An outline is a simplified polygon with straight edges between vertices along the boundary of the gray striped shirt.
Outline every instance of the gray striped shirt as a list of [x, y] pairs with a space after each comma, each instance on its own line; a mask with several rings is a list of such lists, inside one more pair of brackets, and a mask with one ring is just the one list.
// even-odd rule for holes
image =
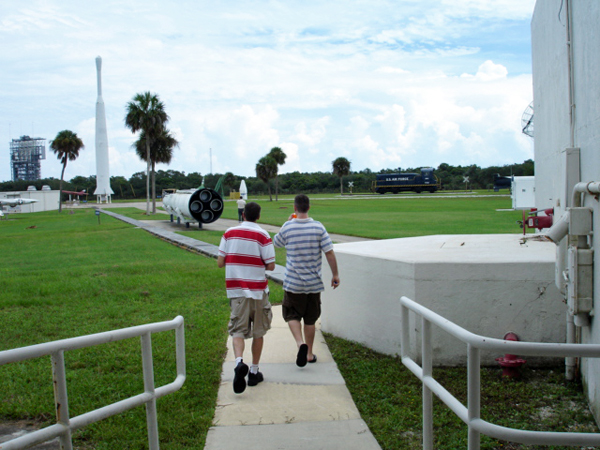
[[277, 235], [273, 238], [273, 242], [276, 247], [285, 247], [287, 252], [285, 277], [283, 286], [284, 290], [294, 293], [315, 293], [324, 291], [324, 285], [321, 278], [322, 272], [322, 252], [326, 253], [333, 250], [333, 244], [324, 226], [318, 221], [310, 219], [293, 219], [284, 224]]

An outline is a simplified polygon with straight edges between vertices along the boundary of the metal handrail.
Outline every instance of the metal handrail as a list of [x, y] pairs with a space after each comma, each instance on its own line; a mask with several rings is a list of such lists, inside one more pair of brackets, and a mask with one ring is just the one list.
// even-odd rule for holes
[[[480, 419], [480, 401], [481, 391], [480, 368], [480, 350], [523, 355], [550, 356], [581, 356], [595, 358], [600, 357], [600, 345], [589, 344], [538, 343], [532, 342], [508, 341], [477, 335], [468, 331], [408, 298], [404, 296], [400, 298], [401, 306], [401, 358], [404, 365], [423, 382], [423, 450], [433, 450], [433, 410], [432, 393], [448, 406], [468, 427], [468, 450], [480, 450], [480, 433], [499, 439], [525, 444], [578, 446], [583, 445], [600, 446], [600, 433], [554, 432], [546, 432], [516, 429], [496, 425]], [[435, 325], [466, 344], [468, 355], [467, 372], [468, 398], [466, 407], [432, 377], [432, 325]], [[409, 309], [422, 318], [422, 331], [421, 366], [411, 359], [408, 351], [410, 344], [409, 321]]]
[[[52, 364], [57, 423], [47, 427], [0, 444], [0, 450], [20, 450], [59, 437], [62, 449], [72, 450], [72, 431], [141, 405], [146, 404], [146, 412], [149, 446], [149, 450], [159, 450], [159, 445], [156, 406], [156, 399], [176, 391], [181, 388], [186, 378], [184, 326], [183, 316], [178, 316], [172, 320], [143, 325], [45, 343], [10, 350], [0, 351], [0, 365], [51, 355]], [[120, 401], [74, 417], [69, 417], [68, 401], [64, 352], [122, 340], [134, 337], [141, 337], [142, 362], [144, 382], [144, 393]], [[156, 388], [154, 382], [151, 333], [175, 330], [176, 346], [176, 377], [173, 382]]]

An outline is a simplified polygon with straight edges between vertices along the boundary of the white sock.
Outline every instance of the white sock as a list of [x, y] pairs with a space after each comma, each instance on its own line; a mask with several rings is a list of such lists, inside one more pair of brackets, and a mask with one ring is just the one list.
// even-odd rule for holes
[[250, 373], [254, 374], [258, 373], [258, 370], [259, 366], [254, 364], [252, 364], [250, 368]]
[[235, 361], [236, 365], [236, 366], [241, 362], [243, 362], [243, 358], [241, 357], [237, 357]]

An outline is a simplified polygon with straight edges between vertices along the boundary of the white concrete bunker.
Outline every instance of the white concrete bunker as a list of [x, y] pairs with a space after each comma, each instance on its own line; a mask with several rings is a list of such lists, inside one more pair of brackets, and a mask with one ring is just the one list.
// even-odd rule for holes
[[[342, 279], [342, 287], [336, 290], [326, 289], [323, 295], [322, 330], [359, 343], [386, 354], [400, 354], [400, 297], [404, 295], [473, 333], [501, 339], [509, 331], [516, 332], [522, 341], [565, 343], [566, 333], [565, 304], [554, 282], [555, 258], [555, 245], [539, 236], [497, 234], [493, 235], [441, 235], [340, 244], [334, 245]], [[434, 364], [440, 366], [462, 365], [466, 363], [466, 347], [440, 330], [435, 330], [433, 335], [434, 349]], [[415, 347], [410, 349], [411, 357], [418, 359], [416, 350], [420, 348], [420, 324], [412, 316], [410, 334]], [[503, 355], [483, 353], [481, 362], [486, 365], [496, 365], [495, 358]], [[324, 264], [324, 280], [330, 277], [329, 268]], [[528, 363], [535, 364], [545, 361], [528, 357]]]

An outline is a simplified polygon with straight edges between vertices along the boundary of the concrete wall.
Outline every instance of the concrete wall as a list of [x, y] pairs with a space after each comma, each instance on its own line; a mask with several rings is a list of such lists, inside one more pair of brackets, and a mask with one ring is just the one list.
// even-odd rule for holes
[[[536, 3], [532, 24], [536, 183], [536, 200], [538, 208], [545, 208], [550, 202], [555, 208], [555, 217], [560, 217], [569, 200], [565, 162], [566, 148], [579, 147], [580, 163], [577, 167], [581, 181], [600, 181], [600, 26], [600, 2], [596, 0], [543, 0]], [[582, 374], [596, 419], [600, 419], [600, 360], [582, 360]], [[569, 117], [569, 70], [567, 46], [566, 8], [569, 3], [571, 7], [572, 39], [573, 98], [575, 106], [572, 124]], [[591, 326], [581, 329], [582, 342], [600, 344], [600, 323], [592, 316]], [[598, 239], [592, 240], [594, 251], [594, 302], [597, 306], [600, 290], [600, 265], [598, 261], [600, 246]], [[597, 200], [588, 196], [583, 204], [594, 209], [593, 228], [600, 231], [600, 212]]]
[[[554, 283], [554, 244], [537, 240], [531, 235], [529, 240], [522, 242], [523, 235], [454, 235], [450, 236], [432, 236], [341, 244], [335, 246], [342, 284], [337, 290], [327, 289], [323, 295], [322, 330], [359, 343], [386, 354], [399, 354], [401, 329], [399, 298], [404, 295], [431, 309], [444, 317], [474, 333], [501, 339], [507, 331], [515, 331], [523, 341], [565, 342], [565, 312], [561, 297]], [[433, 334], [434, 350], [434, 365], [457, 365], [466, 363], [466, 346], [436, 329]], [[420, 343], [420, 322], [412, 318], [411, 323], [412, 356], [416, 358]], [[504, 355], [487, 354], [481, 356], [484, 364], [496, 364], [494, 358]], [[323, 279], [330, 280], [330, 273], [326, 272]], [[533, 364], [543, 362], [539, 359], [529, 362]]]

